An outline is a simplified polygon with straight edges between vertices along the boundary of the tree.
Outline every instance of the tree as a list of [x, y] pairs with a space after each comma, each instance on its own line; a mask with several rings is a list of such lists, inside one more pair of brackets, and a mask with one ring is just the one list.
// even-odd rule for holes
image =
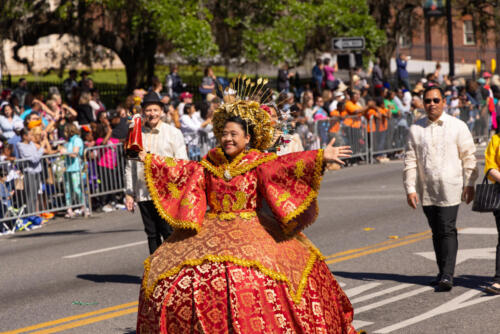
[[406, 36], [411, 37], [412, 32], [420, 26], [422, 21], [422, 13], [418, 10], [422, 5], [422, 0], [400, 0], [396, 1], [388, 0], [368, 0], [369, 11], [376, 23], [377, 27], [385, 32], [386, 38], [386, 43], [375, 52], [380, 59], [380, 66], [387, 78], [390, 74], [390, 60], [396, 50], [400, 36]]
[[311, 0], [307, 1], [291, 0], [268, 0], [264, 1], [256, 0], [241, 1], [235, 0], [213, 0], [204, 2], [206, 7], [213, 15], [212, 26], [216, 42], [222, 55], [226, 60], [241, 57], [253, 62], [268, 61], [276, 64], [286, 60], [293, 64], [300, 64], [308, 53], [312, 51], [331, 51], [331, 38], [342, 36], [364, 36], [367, 43], [367, 52], [372, 53], [385, 42], [385, 37], [382, 31], [377, 28], [373, 19], [369, 14], [366, 1], [335, 0]]
[[210, 14], [199, 5], [199, 0], [140, 0], [136, 1], [118, 0], [60, 0], [53, 9], [47, 0], [3, 0], [0, 4], [0, 35], [17, 43], [13, 49], [15, 59], [31, 67], [27, 60], [20, 57], [18, 52], [21, 47], [36, 45], [39, 38], [53, 34], [69, 34], [78, 37], [82, 46], [82, 59], [98, 45], [108, 48], [116, 53], [125, 66], [127, 77], [127, 87], [129, 91], [138, 86], [144, 85], [154, 74], [155, 55], [160, 45], [166, 53], [174, 50], [188, 59], [194, 59], [215, 54], [218, 48], [213, 40], [209, 23]]

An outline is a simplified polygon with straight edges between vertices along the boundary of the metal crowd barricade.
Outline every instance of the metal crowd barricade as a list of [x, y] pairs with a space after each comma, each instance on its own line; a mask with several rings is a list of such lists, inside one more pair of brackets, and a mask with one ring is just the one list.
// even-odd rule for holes
[[120, 143], [116, 144], [112, 144], [89, 147], [85, 149], [84, 154], [85, 163], [86, 185], [88, 200], [88, 207], [91, 213], [92, 207], [92, 199], [102, 196], [125, 192], [125, 158], [123, 144]]
[[369, 151], [368, 142], [367, 126], [366, 118], [359, 116], [348, 116], [343, 118], [337, 117], [331, 117], [327, 119], [315, 121], [313, 128], [314, 134], [319, 138], [320, 146], [323, 149], [335, 136], [337, 146], [346, 145], [350, 145], [353, 152], [351, 158], [361, 158], [368, 162]]
[[[84, 175], [81, 170], [82, 162], [79, 157], [72, 157], [68, 154], [54, 154], [43, 156], [38, 162], [30, 159], [21, 159], [13, 161], [6, 161], [0, 162], [0, 166], [2, 194], [0, 209], [0, 226], [14, 232], [24, 218], [39, 215], [43, 213], [55, 212], [85, 206], [84, 189]], [[69, 169], [76, 169], [73, 173]]]
[[407, 138], [409, 132], [409, 128], [413, 122], [413, 116], [409, 112], [399, 117], [394, 117], [387, 119], [387, 129], [383, 131], [380, 131], [380, 127], [382, 120], [371, 116], [369, 123], [371, 131], [369, 133], [370, 151], [370, 163], [373, 163], [376, 155], [399, 152], [405, 150]]

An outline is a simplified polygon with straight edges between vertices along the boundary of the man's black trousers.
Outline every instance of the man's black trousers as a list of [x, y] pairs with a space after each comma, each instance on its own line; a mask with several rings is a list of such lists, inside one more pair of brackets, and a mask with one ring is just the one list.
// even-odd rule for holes
[[433, 206], [422, 206], [428, 221], [430, 228], [431, 226], [433, 242], [437, 263], [439, 270], [439, 274], [453, 277], [458, 247], [458, 242], [456, 225], [456, 221], [459, 205], [454, 206], [443, 207]]
[[153, 201], [142, 201], [137, 203], [138, 204], [147, 236], [150, 254], [152, 254], [161, 244], [166, 238], [168, 238], [173, 231], [172, 227], [160, 216], [157, 210], [154, 205]]

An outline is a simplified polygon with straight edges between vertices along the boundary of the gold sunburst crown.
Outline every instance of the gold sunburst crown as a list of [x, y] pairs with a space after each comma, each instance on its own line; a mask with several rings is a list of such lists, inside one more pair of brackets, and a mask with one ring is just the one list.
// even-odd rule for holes
[[214, 134], [218, 141], [221, 142], [222, 134], [225, 125], [228, 119], [235, 116], [239, 117], [245, 121], [252, 129], [253, 135], [250, 143], [251, 147], [260, 150], [266, 150], [272, 145], [274, 130], [271, 121], [271, 117], [268, 111], [264, 110], [261, 106], [272, 98], [272, 90], [267, 87], [268, 79], [259, 78], [254, 82], [245, 75], [239, 75], [234, 78], [230, 84], [224, 91], [224, 103], [214, 113], [212, 122]]

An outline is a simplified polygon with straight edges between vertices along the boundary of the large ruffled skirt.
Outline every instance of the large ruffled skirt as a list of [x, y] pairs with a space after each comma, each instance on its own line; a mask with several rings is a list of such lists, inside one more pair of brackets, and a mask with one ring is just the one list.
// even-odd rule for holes
[[146, 268], [140, 295], [137, 326], [137, 334], [156, 333], [337, 333], [356, 334], [351, 324], [353, 317], [353, 309], [348, 299], [332, 275], [319, 252], [302, 234], [292, 238], [280, 237], [278, 230], [265, 224], [260, 218], [244, 219], [238, 217], [233, 220], [205, 219], [203, 228], [198, 234], [177, 230], [146, 262]]

